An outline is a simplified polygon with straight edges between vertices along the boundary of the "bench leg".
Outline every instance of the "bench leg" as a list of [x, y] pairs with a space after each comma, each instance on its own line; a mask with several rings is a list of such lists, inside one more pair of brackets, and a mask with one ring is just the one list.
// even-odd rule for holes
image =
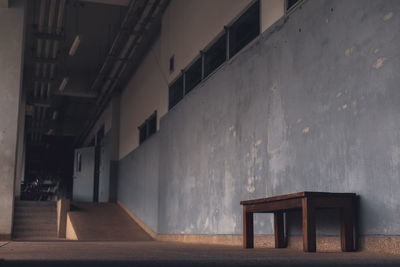
[[315, 214], [311, 199], [310, 199], [306, 197], [302, 199], [302, 220], [303, 242], [303, 251], [308, 252], [315, 252], [316, 250], [316, 237], [315, 218]]
[[284, 225], [283, 212], [281, 211], [279, 211], [274, 213], [274, 230], [275, 244], [275, 248], [283, 248], [285, 247], [284, 232]]
[[355, 250], [354, 239], [355, 216], [355, 210], [354, 206], [355, 204], [353, 200], [354, 199], [348, 199], [350, 200], [346, 201], [346, 205], [341, 209], [341, 215], [340, 213], [341, 221], [341, 250], [345, 252], [351, 251]]
[[254, 246], [254, 234], [253, 217], [253, 213], [249, 212], [247, 212], [247, 208], [244, 204], [243, 209], [243, 248], [253, 248]]

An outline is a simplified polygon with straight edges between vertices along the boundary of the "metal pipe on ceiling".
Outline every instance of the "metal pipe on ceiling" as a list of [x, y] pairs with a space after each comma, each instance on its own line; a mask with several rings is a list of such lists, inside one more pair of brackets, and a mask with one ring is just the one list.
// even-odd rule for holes
[[48, 19], [48, 32], [50, 35], [53, 31], [53, 29], [55, 14], [56, 5], [57, 1], [55, 0], [50, 0], [49, 16]]
[[41, 0], [40, 9], [40, 11], [38, 23], [39, 29], [38, 27], [39, 32], [44, 32], [44, 26], [45, 14], [46, 4], [46, 0]]
[[[63, 23], [64, 12], [66, 1], [67, 0], [60, 0], [59, 3], [57, 19], [55, 34], [60, 35], [62, 31]], [[59, 42], [58, 40], [54, 40], [53, 42], [52, 57], [54, 59], [56, 59], [58, 51]], [[52, 79], [54, 78], [55, 68], [55, 64], [52, 64], [50, 68], [50, 72], [49, 76], [51, 80]]]
[[121, 25], [121, 30], [117, 34], [112, 44], [107, 57], [101, 68], [99, 73], [96, 78], [91, 88], [96, 89], [101, 81], [103, 76], [107, 71], [110, 65], [114, 59], [117, 53], [117, 50], [123, 40], [124, 35], [129, 27], [129, 23], [132, 19], [136, 13], [140, 13], [145, 6], [145, 0], [132, 0], [129, 5], [128, 10]]
[[[44, 25], [46, 6], [46, 0], [41, 0], [39, 12], [38, 23], [38, 31], [40, 32], [44, 32]], [[42, 51], [42, 43], [43, 43], [41, 39], [38, 39], [37, 42], [37, 46], [36, 57], [39, 58], [41, 57]], [[40, 74], [40, 63], [37, 63], [36, 66], [36, 76], [39, 76]]]
[[[153, 1], [149, 1], [145, 7], [143, 12], [141, 12], [141, 16], [136, 20], [134, 27], [134, 34], [130, 35], [130, 37], [125, 45], [124, 49], [122, 50], [119, 58], [114, 64], [113, 69], [109, 78], [113, 79], [118, 72], [118, 78], [121, 77], [121, 66], [122, 64], [122, 69], [126, 70], [127, 61], [128, 63], [126, 55], [127, 55], [129, 50], [129, 58], [132, 54], [132, 51], [134, 51], [138, 43], [142, 40], [141, 34], [145, 33], [141, 28], [144, 26], [143, 21], [148, 22], [147, 18], [149, 17], [149, 13], [155, 10], [155, 6], [158, 5]], [[110, 89], [110, 87], [106, 87], [108, 88], [103, 89], [97, 102], [99, 105], [105, 98], [106, 100], [108, 95], [107, 93]]]
[[[118, 75], [114, 82], [112, 87], [103, 88], [103, 89], [97, 102], [98, 105], [104, 105], [104, 102], [107, 102], [109, 96], [114, 89], [117, 85], [119, 81], [126, 69], [130, 58], [132, 58], [136, 49], [137, 45], [141, 42], [143, 38], [142, 34], [145, 32], [145, 28], [149, 23], [153, 16], [154, 12], [159, 4], [162, 4], [162, 1], [158, 3], [154, 1], [149, 1], [141, 15], [134, 26], [134, 31], [137, 35], [131, 35], [131, 37], [136, 37], [132, 43], [129, 43], [130, 38], [125, 46], [129, 49], [123, 50], [121, 54], [123, 54], [114, 65], [113, 70], [119, 70]], [[111, 73], [110, 78], [113, 79], [115, 74], [116, 73]], [[127, 58], [126, 56], [128, 50], [131, 49]], [[119, 67], [122, 65], [122, 68]]]
[[[126, 53], [123, 57], [120, 56], [114, 64], [111, 74], [103, 86], [97, 102], [98, 107], [96, 111], [94, 120], [90, 121], [80, 138], [80, 142], [82, 142], [104, 109], [107, 102], [112, 93], [118, 86], [123, 75], [128, 68], [128, 63], [133, 57], [136, 51], [136, 49], [143, 37], [142, 36], [146, 30], [150, 29], [152, 20], [155, 20], [159, 14], [155, 12], [160, 12], [168, 5], [168, 0], [157, 1], [152, 0], [147, 2], [145, 9], [140, 12], [140, 16], [133, 25], [133, 34], [137, 35], [135, 40], [130, 47], [129, 57], [126, 57]], [[129, 17], [130, 11], [132, 12], [134, 3], [131, 2], [128, 13], [124, 20], [120, 31], [115, 39], [112, 47], [111, 47], [109, 55], [103, 65], [98, 76], [93, 84], [92, 88], [96, 88], [97, 84], [100, 80], [111, 61], [110, 58], [115, 56], [113, 48], [117, 47], [117, 43], [121, 37], [122, 33], [129, 25], [125, 25], [133, 19]], [[125, 42], [125, 47], [128, 45]], [[117, 77], [113, 78], [115, 74]]]
[[114, 78], [122, 63], [122, 60], [125, 59], [126, 56], [134, 41], [135, 37], [135, 35], [130, 35], [130, 36], [124, 47], [121, 52], [119, 56], [119, 57], [115, 63], [109, 76], [110, 79]]
[[39, 86], [37, 81], [35, 81], [34, 84], [34, 90], [33, 95], [35, 99], [37, 96], [38, 86]]
[[59, 5], [58, 13], [57, 22], [56, 34], [61, 34], [62, 30], [63, 22], [64, 11], [66, 0], [60, 0]]
[[51, 94], [51, 90], [52, 84], [51, 82], [48, 82], [47, 93], [46, 98], [49, 99], [50, 99]]

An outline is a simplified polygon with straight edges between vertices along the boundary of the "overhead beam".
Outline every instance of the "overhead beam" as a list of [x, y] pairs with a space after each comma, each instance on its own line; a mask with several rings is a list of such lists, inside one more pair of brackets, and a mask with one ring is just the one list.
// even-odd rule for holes
[[45, 58], [35, 58], [37, 57], [33, 58], [33, 61], [36, 63], [42, 63], [51, 64], [55, 64], [57, 63], [57, 59]]
[[97, 98], [97, 93], [95, 92], [91, 92], [75, 91], [63, 91], [61, 92], [57, 90], [58, 91], [55, 91], [51, 94], [58, 96], [79, 97], [77, 98], [90, 98], [94, 99]]
[[0, 0], [0, 8], [9, 8], [9, 0]]
[[34, 37], [38, 39], [53, 40], [64, 40], [64, 35], [60, 34], [52, 34], [40, 32], [35, 32], [34, 35]]
[[81, 2], [87, 2], [96, 3], [112, 5], [127, 6], [129, 5], [130, 0], [84, 0]]

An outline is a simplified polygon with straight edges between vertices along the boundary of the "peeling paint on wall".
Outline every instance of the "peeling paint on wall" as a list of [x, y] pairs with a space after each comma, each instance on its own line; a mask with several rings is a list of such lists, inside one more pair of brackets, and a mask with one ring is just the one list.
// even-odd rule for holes
[[345, 55], [348, 56], [349, 56], [353, 53], [354, 53], [356, 48], [354, 46], [345, 50]]
[[386, 14], [385, 15], [383, 18], [384, 21], [390, 20], [393, 16], [393, 12], [390, 12]]
[[376, 69], [380, 69], [383, 65], [386, 60], [386, 58], [385, 57], [381, 57], [380, 59], [379, 57], [373, 65], [374, 68]]
[[303, 134], [306, 134], [310, 132], [310, 127], [306, 127], [302, 130]]

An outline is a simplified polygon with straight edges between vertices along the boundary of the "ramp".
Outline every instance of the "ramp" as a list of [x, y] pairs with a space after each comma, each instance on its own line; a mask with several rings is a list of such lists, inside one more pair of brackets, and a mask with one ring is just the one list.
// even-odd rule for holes
[[70, 223], [78, 240], [87, 241], [150, 241], [154, 239], [150, 236], [134, 221], [130, 217], [120, 206], [114, 203], [94, 203], [72, 202], [70, 211], [68, 213]]

